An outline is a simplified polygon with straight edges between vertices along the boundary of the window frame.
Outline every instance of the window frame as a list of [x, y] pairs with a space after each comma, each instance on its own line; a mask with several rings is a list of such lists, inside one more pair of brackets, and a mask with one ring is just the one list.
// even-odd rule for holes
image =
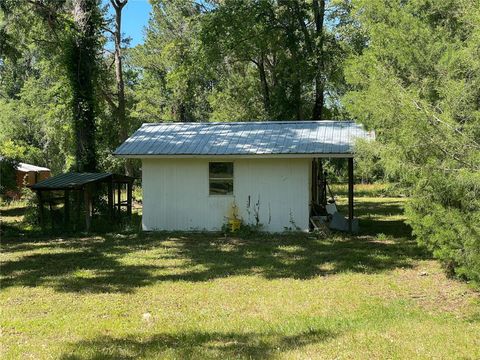
[[[234, 187], [235, 165], [234, 161], [209, 161], [208, 164], [208, 195], [211, 196], [233, 196], [234, 194]], [[212, 177], [211, 168], [211, 164], [215, 164], [217, 163], [222, 163], [231, 164], [232, 169], [232, 173], [231, 177]], [[212, 193], [211, 185], [212, 181], [218, 183], [223, 181], [227, 182], [231, 182], [231, 185], [232, 191], [228, 193]]]

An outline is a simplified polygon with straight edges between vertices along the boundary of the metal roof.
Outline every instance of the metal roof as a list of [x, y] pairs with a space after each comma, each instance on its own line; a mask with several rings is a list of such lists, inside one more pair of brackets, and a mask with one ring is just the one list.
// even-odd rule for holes
[[18, 171], [25, 172], [32, 172], [30, 171], [37, 172], [43, 172], [50, 171], [50, 169], [45, 167], [42, 167], [30, 164], [24, 163], [19, 163], [16, 168]]
[[303, 155], [308, 156], [323, 155], [352, 156], [355, 139], [374, 139], [374, 133], [365, 131], [361, 125], [351, 121], [267, 121], [263, 122], [227, 122], [193, 123], [145, 123], [113, 153], [118, 156], [129, 157], [224, 156], [274, 156]]
[[113, 175], [110, 173], [81, 173], [69, 172], [45, 179], [31, 186], [32, 190], [48, 190], [71, 189], [77, 189], [82, 187], [86, 184], [103, 180]]
[[[30, 164], [19, 162], [16, 166], [16, 170], [23, 172], [28, 172], [32, 171], [37, 172], [41, 172], [50, 171], [50, 169], [45, 167], [42, 167]], [[6, 158], [5, 157], [0, 155], [0, 161], [4, 160]]]

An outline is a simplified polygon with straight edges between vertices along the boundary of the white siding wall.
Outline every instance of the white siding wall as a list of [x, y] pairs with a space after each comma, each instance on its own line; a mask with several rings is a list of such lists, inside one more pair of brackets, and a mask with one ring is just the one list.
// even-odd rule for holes
[[[297, 228], [308, 231], [310, 187], [310, 159], [242, 159], [234, 160], [234, 195], [209, 195], [208, 166], [210, 159], [142, 159], [143, 183], [143, 229], [148, 230], [219, 230], [225, 222], [225, 217], [231, 214], [231, 206], [235, 200], [240, 216], [245, 223], [255, 224], [254, 207], [259, 202], [259, 218], [264, 230], [272, 232], [284, 231], [286, 227]], [[212, 161], [222, 161], [220, 158]], [[250, 207], [247, 206], [250, 198]]]

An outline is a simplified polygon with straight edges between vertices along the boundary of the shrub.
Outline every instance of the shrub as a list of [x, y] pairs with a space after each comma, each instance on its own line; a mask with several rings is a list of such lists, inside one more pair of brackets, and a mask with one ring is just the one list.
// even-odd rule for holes
[[0, 157], [0, 196], [5, 197], [9, 192], [13, 192], [17, 191], [16, 176], [16, 168], [18, 163], [15, 159], [7, 157]]
[[471, 279], [480, 285], [480, 173], [469, 173], [465, 171], [452, 174], [432, 174], [419, 182], [414, 192], [414, 196], [407, 206], [406, 211], [408, 221], [420, 243], [425, 245], [432, 251], [434, 256], [441, 260], [447, 270], [451, 273], [466, 279]]
[[22, 201], [26, 204], [23, 222], [29, 225], [39, 225], [39, 220], [38, 222], [39, 217], [38, 200], [36, 195], [33, 191], [26, 187], [22, 189]]

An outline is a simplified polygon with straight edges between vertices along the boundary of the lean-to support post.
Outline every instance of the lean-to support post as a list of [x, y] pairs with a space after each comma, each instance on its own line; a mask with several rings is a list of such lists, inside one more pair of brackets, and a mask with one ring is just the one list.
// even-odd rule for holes
[[353, 169], [354, 161], [353, 156], [352, 158], [348, 158], [348, 222], [349, 232], [352, 232], [352, 226], [354, 215], [354, 174]]
[[114, 194], [113, 181], [114, 180], [110, 179], [107, 184], [108, 190], [108, 210], [110, 218], [113, 219], [114, 215]]
[[70, 220], [70, 191], [68, 190], [64, 190], [64, 226], [67, 227], [68, 227]]
[[119, 181], [117, 184], [117, 198], [118, 216], [122, 215], [121, 214], [121, 184]]
[[132, 214], [132, 200], [133, 184], [132, 182], [128, 182], [127, 185], [127, 214], [130, 218]]
[[88, 185], [86, 185], [83, 190], [84, 196], [85, 216], [86, 231], [88, 232], [90, 230], [91, 222], [91, 201], [90, 203], [91, 198], [89, 189]]
[[50, 191], [50, 197], [48, 201], [50, 217], [51, 228], [53, 231], [55, 227], [54, 224], [54, 217], [52, 203], [52, 194]]
[[319, 158], [318, 161], [317, 180], [319, 188], [319, 191], [317, 192], [318, 200], [317, 198], [317, 203], [321, 204], [322, 206], [326, 206], [327, 202], [327, 198], [326, 179], [326, 175], [324, 171], [323, 163], [323, 159]]
[[311, 177], [312, 181], [311, 195], [312, 199], [312, 204], [315, 205], [318, 203], [318, 183], [317, 185], [318, 179], [318, 174], [317, 159], [313, 157], [312, 162], [312, 173]]
[[80, 226], [81, 220], [81, 196], [82, 190], [80, 189], [75, 189], [74, 192], [74, 213], [73, 230], [77, 232], [77, 227]]

